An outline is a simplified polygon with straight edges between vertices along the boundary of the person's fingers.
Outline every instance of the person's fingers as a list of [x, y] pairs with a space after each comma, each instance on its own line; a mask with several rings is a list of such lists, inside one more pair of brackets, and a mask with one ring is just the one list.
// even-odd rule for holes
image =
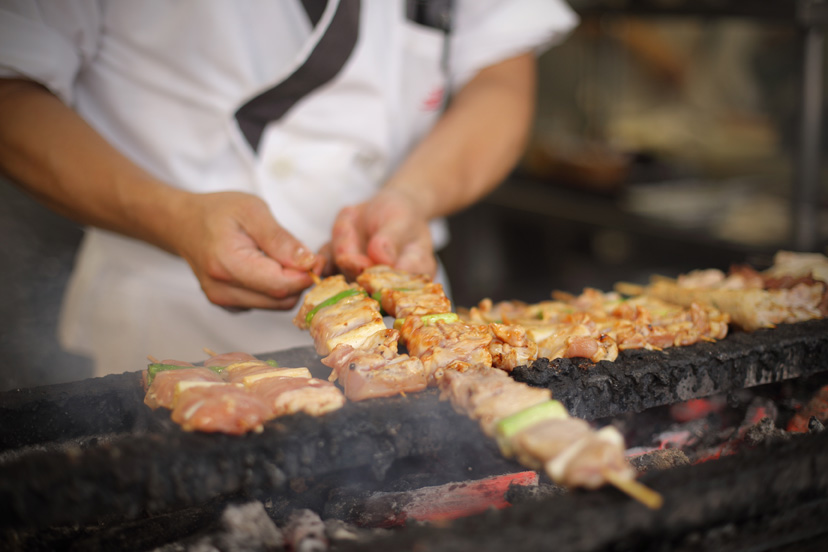
[[338, 215], [333, 228], [331, 246], [334, 264], [349, 278], [354, 277], [368, 267], [374, 264], [364, 251], [365, 245], [365, 233], [362, 219], [361, 206], [345, 207]]
[[203, 291], [211, 302], [226, 309], [253, 309], [288, 310], [294, 307], [299, 299], [299, 295], [293, 295], [282, 298], [275, 298], [268, 295], [240, 287], [214, 281], [210, 281], [202, 286]]
[[312, 280], [306, 270], [298, 270], [285, 267], [262, 251], [250, 236], [243, 232], [231, 232], [226, 235], [224, 239], [218, 242], [210, 257], [201, 270], [194, 266], [194, 270], [202, 283], [202, 287], [209, 285], [208, 281], [212, 280], [219, 284], [246, 288], [254, 292], [266, 295], [276, 299], [282, 299], [298, 294], [311, 285]]
[[317, 253], [317, 264], [314, 268], [313, 271], [317, 274], [324, 277], [332, 275], [335, 271], [335, 267], [333, 257], [333, 251], [331, 242], [326, 242]]
[[379, 227], [377, 231], [369, 240], [366, 249], [368, 256], [374, 263], [392, 266], [396, 264], [403, 249], [420, 238], [419, 233], [424, 230], [405, 218], [394, 218]]
[[436, 276], [437, 268], [437, 263], [430, 236], [427, 234], [419, 239], [409, 243], [403, 248], [394, 265], [396, 269], [412, 273], [422, 273], [427, 274], [433, 278]]
[[426, 221], [419, 218], [404, 210], [393, 215], [385, 217], [368, 243], [367, 248], [368, 256], [377, 264], [383, 264], [412, 272], [429, 272], [437, 267], [434, 263], [432, 241], [429, 227]]
[[336, 267], [349, 281], [353, 281], [361, 272], [375, 264], [367, 256], [361, 255], [344, 255], [335, 259], [335, 263]]
[[338, 214], [333, 225], [331, 245], [334, 259], [345, 256], [359, 255], [363, 251], [365, 240], [365, 236], [361, 218], [362, 218], [360, 206], [350, 206], [342, 209]]
[[244, 219], [240, 221], [243, 229], [255, 242], [258, 247], [268, 256], [283, 266], [302, 271], [307, 271], [313, 269], [317, 262], [316, 255], [302, 244], [276, 221], [265, 204], [262, 202], [253, 204], [244, 212]]

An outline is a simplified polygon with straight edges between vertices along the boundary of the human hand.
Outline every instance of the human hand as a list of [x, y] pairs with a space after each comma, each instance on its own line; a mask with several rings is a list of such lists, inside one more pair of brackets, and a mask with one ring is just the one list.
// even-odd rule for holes
[[427, 217], [419, 207], [417, 202], [405, 192], [394, 189], [384, 188], [369, 201], [344, 208], [338, 215], [333, 228], [331, 247], [334, 264], [349, 278], [353, 278], [367, 268], [377, 264], [383, 264], [412, 273], [426, 273], [433, 277], [436, 273], [437, 267]]
[[188, 262], [208, 299], [216, 305], [234, 308], [256, 308], [286, 310], [295, 306], [302, 291], [313, 283], [307, 271], [321, 272], [325, 260], [307, 249], [276, 221], [264, 201], [254, 195], [238, 192], [220, 192], [205, 194], [189, 194], [177, 209], [178, 215], [171, 240], [171, 248]]

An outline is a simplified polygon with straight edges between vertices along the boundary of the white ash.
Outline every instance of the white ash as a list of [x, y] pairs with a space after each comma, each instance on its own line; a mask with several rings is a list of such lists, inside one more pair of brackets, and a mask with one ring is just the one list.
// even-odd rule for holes
[[771, 443], [790, 439], [790, 435], [784, 430], [776, 427], [772, 418], [766, 416], [747, 430], [745, 434], [745, 443], [752, 447], [766, 442]]
[[288, 519], [284, 530], [285, 544], [292, 550], [296, 552], [323, 552], [329, 549], [329, 540], [326, 533], [326, 526], [319, 516], [313, 511], [306, 509], [301, 509], [293, 512]]
[[212, 535], [201, 539], [188, 548], [188, 552], [272, 552], [284, 550], [284, 539], [282, 533], [269, 517], [262, 503], [254, 501], [245, 504], [229, 506], [223, 512], [220, 521], [220, 530]]

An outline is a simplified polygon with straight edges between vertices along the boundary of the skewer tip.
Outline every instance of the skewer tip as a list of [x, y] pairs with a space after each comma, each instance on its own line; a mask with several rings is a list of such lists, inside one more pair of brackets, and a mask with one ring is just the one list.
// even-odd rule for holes
[[315, 273], [311, 270], [309, 270], [308, 273], [310, 277], [314, 284], [315, 285], [317, 285], [321, 283], [321, 278]]
[[217, 356], [217, 353], [212, 350], [208, 348], [204, 347], [202, 350], [211, 357]]
[[602, 472], [608, 482], [629, 496], [651, 509], [655, 510], [660, 508], [663, 504], [663, 498], [661, 494], [655, 491], [633, 479], [626, 478], [611, 470], [607, 470]]
[[158, 363], [159, 361], [157, 358], [152, 355], [147, 355], [146, 359], [147, 358], [151, 363]]

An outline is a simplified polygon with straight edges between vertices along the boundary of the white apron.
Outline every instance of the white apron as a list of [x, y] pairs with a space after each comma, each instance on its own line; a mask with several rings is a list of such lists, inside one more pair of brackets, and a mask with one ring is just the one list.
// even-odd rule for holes
[[[576, 23], [571, 11], [559, 0], [457, 0], [448, 45], [444, 31], [410, 21], [405, 1], [361, 0], [331, 0], [314, 21], [298, 1], [147, 0], [38, 2], [23, 0], [0, 7], [0, 75], [26, 76], [43, 83], [74, 108], [110, 142], [162, 181], [194, 192], [243, 191], [264, 197], [276, 219], [309, 248], [316, 250], [328, 240], [335, 215], [343, 207], [369, 199], [437, 119], [449, 87], [460, 87], [483, 67], [560, 38]], [[146, 244], [91, 228], [83, 242], [63, 306], [59, 339], [68, 350], [94, 358], [98, 375], [140, 369], [147, 356], [196, 360], [204, 356], [203, 350], [265, 352], [311, 343], [308, 335], [292, 326], [293, 313], [260, 311], [232, 314], [208, 302], [185, 261]], [[288, 102], [289, 107], [251, 133], [245, 109], [307, 67], [309, 60], [330, 60], [345, 46], [350, 52], [333, 74], [323, 63], [310, 72], [318, 77], [315, 87]], [[358, 27], [354, 40], [329, 43], [328, 31], [350, 32]], [[439, 222], [433, 228], [438, 246], [448, 238]], [[344, 15], [358, 13], [353, 26], [342, 25]], [[443, 57], [447, 51], [450, 71], [447, 75]]]

